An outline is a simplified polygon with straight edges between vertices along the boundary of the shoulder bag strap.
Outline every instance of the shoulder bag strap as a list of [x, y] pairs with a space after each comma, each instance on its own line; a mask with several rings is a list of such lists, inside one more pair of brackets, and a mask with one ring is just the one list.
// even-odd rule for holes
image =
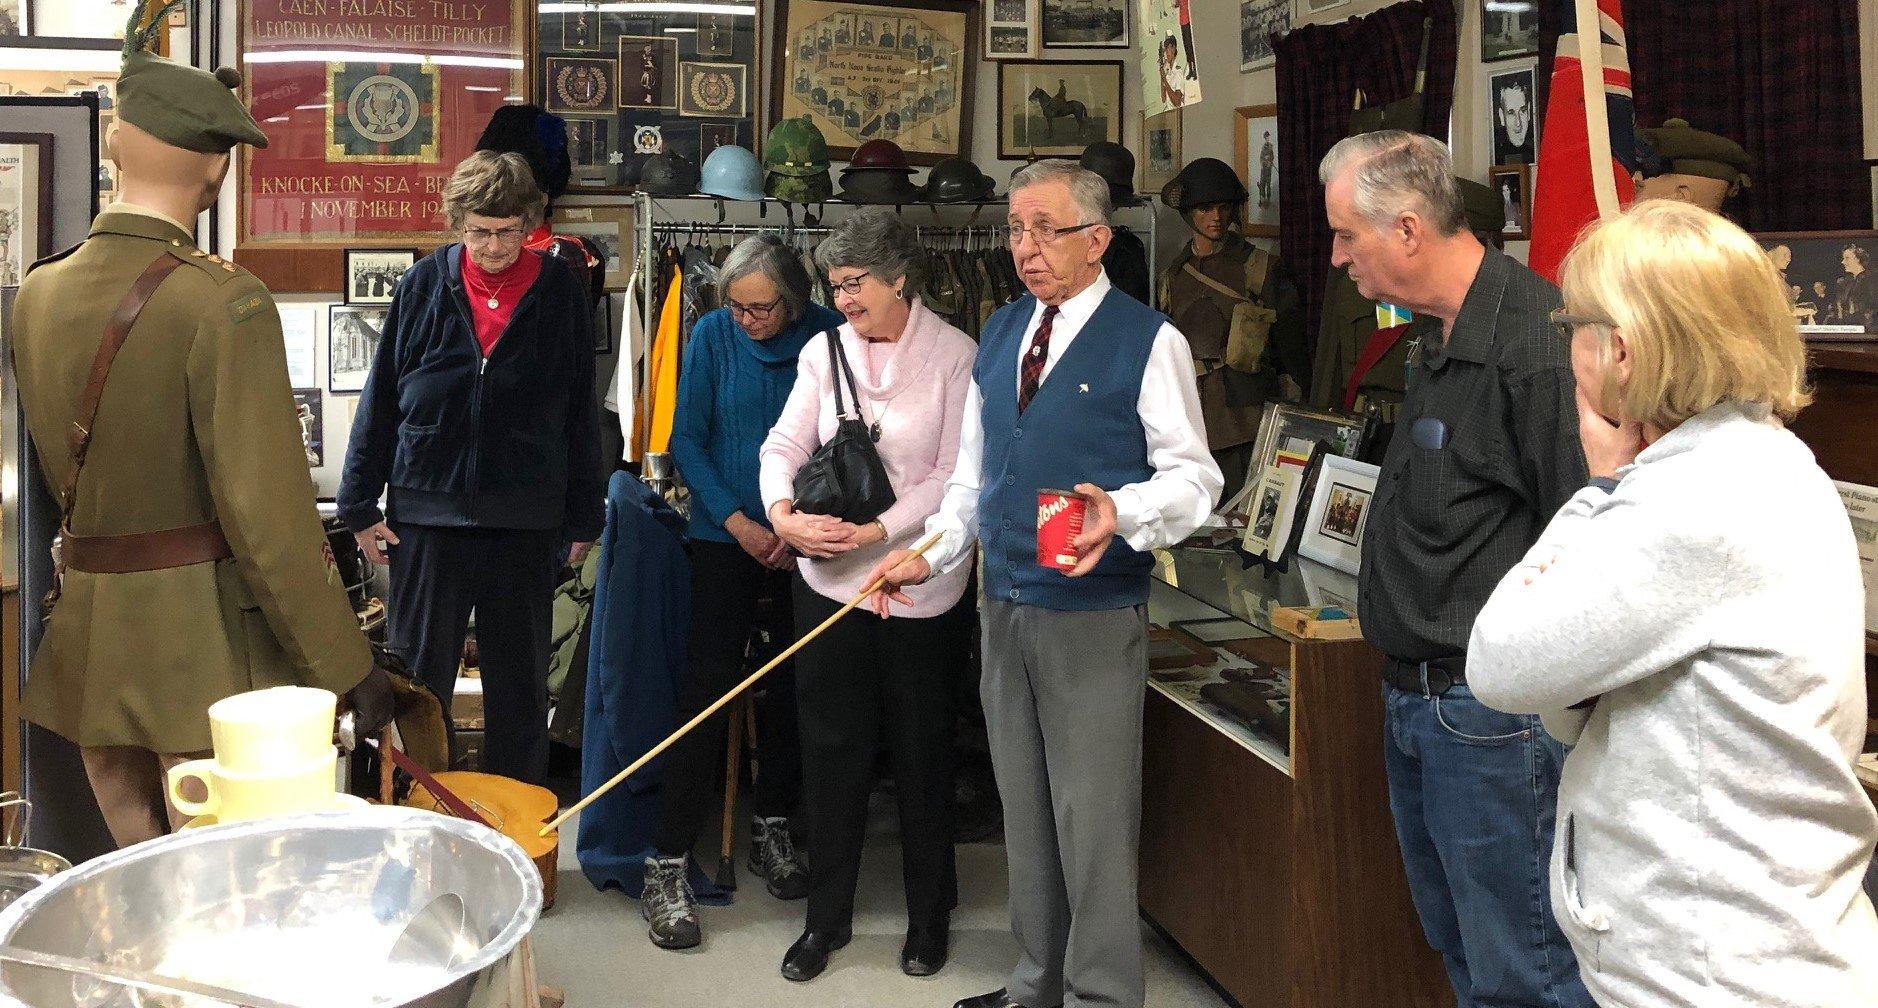
[[1182, 265], [1182, 270], [1194, 279], [1216, 292], [1226, 297], [1239, 302], [1253, 303], [1252, 299], [1243, 294], [1233, 291], [1223, 284], [1201, 272], [1190, 261]]
[[847, 361], [838, 330], [830, 330], [831, 359], [834, 363], [834, 387], [838, 416], [845, 417], [846, 412], [842, 399], [842, 387], [844, 380], [854, 408], [854, 418], [863, 419], [861, 411], [861, 399], [851, 366]]
[[831, 372], [831, 384], [835, 401], [836, 414], [838, 421], [846, 416], [846, 408], [843, 401], [843, 365], [845, 357], [841, 350], [839, 342], [840, 337], [838, 329], [829, 329], [824, 335], [828, 342]]

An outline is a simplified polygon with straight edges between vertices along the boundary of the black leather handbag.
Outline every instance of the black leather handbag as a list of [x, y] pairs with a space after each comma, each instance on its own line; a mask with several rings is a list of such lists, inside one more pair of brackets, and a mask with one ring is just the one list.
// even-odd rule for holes
[[[855, 525], [874, 521], [897, 500], [875, 446], [875, 434], [861, 416], [858, 392], [837, 331], [831, 330], [825, 334], [830, 350], [832, 381], [838, 423], [834, 435], [801, 466], [794, 479], [794, 508], [801, 513], [835, 516]], [[852, 414], [843, 397], [844, 383], [852, 403]]]

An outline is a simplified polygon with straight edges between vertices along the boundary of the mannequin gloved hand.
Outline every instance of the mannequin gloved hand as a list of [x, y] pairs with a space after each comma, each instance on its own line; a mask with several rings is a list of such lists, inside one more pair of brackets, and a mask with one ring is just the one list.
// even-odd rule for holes
[[345, 704], [354, 714], [354, 733], [361, 739], [375, 737], [391, 722], [395, 713], [395, 696], [389, 672], [375, 664], [362, 681], [345, 694]]

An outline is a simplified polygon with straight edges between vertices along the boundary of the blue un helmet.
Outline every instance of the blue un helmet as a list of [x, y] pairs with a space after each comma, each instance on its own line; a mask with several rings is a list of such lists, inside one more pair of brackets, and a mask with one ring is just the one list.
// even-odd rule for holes
[[701, 171], [700, 193], [742, 201], [758, 201], [764, 198], [762, 170], [754, 154], [741, 146], [726, 145], [714, 149], [706, 159]]

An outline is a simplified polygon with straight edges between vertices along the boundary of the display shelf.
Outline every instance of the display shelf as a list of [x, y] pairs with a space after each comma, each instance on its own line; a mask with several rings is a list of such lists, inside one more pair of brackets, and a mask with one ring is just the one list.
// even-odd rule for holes
[[1225, 681], [1216, 675], [1204, 680], [1165, 682], [1151, 677], [1148, 686], [1190, 712], [1240, 746], [1289, 777], [1292, 773], [1290, 754], [1275, 741], [1202, 699], [1198, 692], [1203, 685]]

